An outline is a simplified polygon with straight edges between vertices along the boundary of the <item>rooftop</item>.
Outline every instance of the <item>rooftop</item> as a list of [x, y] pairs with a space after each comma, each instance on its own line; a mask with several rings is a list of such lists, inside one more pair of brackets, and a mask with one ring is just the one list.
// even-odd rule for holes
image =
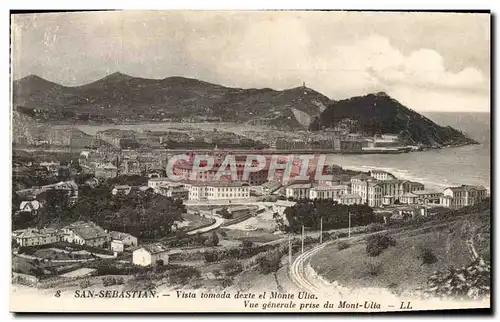
[[156, 254], [165, 252], [169, 251], [168, 247], [167, 246], [163, 244], [158, 243], [156, 244], [151, 244], [140, 246], [149, 253], [152, 254]]
[[361, 199], [361, 197], [359, 195], [355, 194], [344, 194], [342, 195], [338, 198], [343, 199], [350, 199], [352, 198]]

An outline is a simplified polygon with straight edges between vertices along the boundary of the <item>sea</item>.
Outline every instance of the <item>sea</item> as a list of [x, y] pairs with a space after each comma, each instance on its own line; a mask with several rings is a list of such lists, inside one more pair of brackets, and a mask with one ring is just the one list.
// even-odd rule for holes
[[[463, 132], [480, 143], [479, 145], [473, 145], [399, 154], [389, 154], [341, 155], [337, 154], [329, 155], [327, 161], [341, 166], [348, 169], [367, 171], [376, 169], [383, 170], [393, 173], [398, 178], [421, 182], [425, 184], [426, 189], [441, 190], [447, 187], [464, 184], [473, 185], [482, 185], [490, 192], [491, 160], [490, 129], [490, 113], [436, 112], [428, 112], [423, 114], [438, 124], [444, 126], [449, 125]], [[99, 131], [111, 128], [131, 129], [141, 131], [146, 128], [150, 130], [165, 130], [165, 127], [183, 129], [190, 127], [186, 123], [180, 124], [156, 124], [110, 125], [86, 125], [78, 126], [79, 129], [89, 134], [94, 134]], [[215, 125], [206, 123], [207, 128]], [[228, 124], [223, 127], [227, 128]]]

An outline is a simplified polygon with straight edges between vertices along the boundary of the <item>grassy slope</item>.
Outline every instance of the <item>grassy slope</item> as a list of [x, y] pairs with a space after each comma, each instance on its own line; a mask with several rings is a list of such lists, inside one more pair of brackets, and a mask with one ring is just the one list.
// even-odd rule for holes
[[[391, 288], [397, 293], [404, 291], [411, 291], [424, 285], [429, 275], [436, 270], [445, 269], [450, 266], [461, 266], [470, 262], [469, 254], [465, 246], [465, 241], [461, 231], [463, 225], [467, 222], [471, 223], [475, 228], [489, 226], [489, 214], [479, 214], [464, 217], [453, 221], [438, 224], [431, 222], [424, 225], [420, 228], [401, 232], [393, 235], [397, 242], [396, 247], [390, 247], [377, 257], [369, 257], [365, 252], [366, 245], [365, 241], [354, 242], [349, 248], [339, 251], [336, 244], [327, 247], [314, 256], [310, 262], [317, 272], [331, 281], [337, 280], [340, 284], [350, 287], [380, 287]], [[418, 258], [420, 247], [431, 248], [438, 259], [437, 263], [422, 266], [422, 261]], [[375, 276], [369, 274], [372, 266], [380, 266], [381, 272]]]

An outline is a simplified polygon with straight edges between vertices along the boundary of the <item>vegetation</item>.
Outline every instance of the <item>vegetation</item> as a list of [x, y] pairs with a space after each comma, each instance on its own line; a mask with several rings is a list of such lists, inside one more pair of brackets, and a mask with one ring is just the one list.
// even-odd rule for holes
[[349, 225], [349, 213], [351, 213], [351, 227], [366, 225], [376, 222], [379, 220], [374, 214], [371, 207], [364, 205], [341, 205], [332, 200], [300, 200], [295, 206], [285, 209], [285, 215], [289, 225], [286, 225], [283, 219], [278, 216], [274, 216], [279, 229], [288, 232], [292, 232], [299, 233], [304, 226], [313, 230], [319, 230], [322, 219], [324, 230], [347, 228]]
[[425, 247], [421, 247], [420, 250], [418, 257], [422, 262], [423, 265], [428, 265], [436, 263], [438, 260], [432, 249]]
[[397, 244], [396, 243], [395, 239], [390, 236], [386, 234], [374, 234], [376, 235], [371, 235], [367, 238], [366, 251], [367, 254], [372, 257], [375, 257], [379, 255], [386, 249], [390, 246], [394, 246]]

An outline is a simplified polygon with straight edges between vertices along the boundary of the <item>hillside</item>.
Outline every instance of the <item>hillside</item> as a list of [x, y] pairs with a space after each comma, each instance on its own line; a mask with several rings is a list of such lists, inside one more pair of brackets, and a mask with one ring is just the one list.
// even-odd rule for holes
[[459, 131], [449, 126], [445, 127], [438, 125], [429, 119], [406, 107], [391, 97], [384, 93], [379, 93], [356, 97], [349, 99], [331, 102], [325, 111], [311, 123], [310, 129], [316, 131], [321, 129], [334, 127], [340, 124], [348, 124], [352, 131], [359, 131], [368, 135], [387, 133], [399, 134], [400, 138], [409, 144], [420, 144], [438, 147], [449, 145], [476, 144], [477, 142], [467, 137]]
[[75, 87], [68, 87], [52, 83], [36, 76], [28, 76], [14, 82], [14, 105], [18, 110], [39, 120], [67, 122], [153, 122], [165, 120], [220, 121], [268, 125], [277, 125], [290, 128], [307, 128], [311, 120], [322, 112], [330, 101], [326, 96], [306, 87], [299, 87], [281, 91], [269, 89], [248, 89], [230, 88], [184, 77], [170, 77], [163, 79], [147, 79], [134, 77], [120, 73], [114, 73], [92, 83]]
[[316, 254], [311, 260], [311, 264], [317, 273], [329, 281], [336, 281], [341, 285], [353, 289], [378, 288], [386, 289], [395, 294], [410, 295], [426, 287], [430, 277], [437, 272], [446, 271], [451, 267], [459, 268], [468, 265], [476, 259], [474, 252], [488, 262], [490, 261], [490, 204], [486, 203], [474, 207], [469, 207], [471, 214], [460, 214], [460, 210], [454, 215], [442, 220], [432, 221], [420, 225], [416, 227], [407, 228], [388, 233], [395, 241], [395, 245], [389, 247], [376, 256], [369, 256], [366, 249], [367, 238], [354, 238], [350, 241], [345, 241], [341, 248], [337, 242], [329, 245]]

